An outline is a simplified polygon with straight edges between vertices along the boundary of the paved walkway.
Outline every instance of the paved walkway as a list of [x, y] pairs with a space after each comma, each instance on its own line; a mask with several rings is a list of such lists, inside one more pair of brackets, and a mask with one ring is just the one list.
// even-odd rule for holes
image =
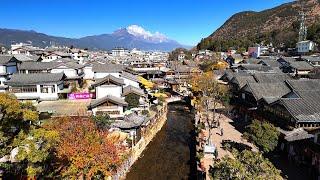
[[[242, 133], [241, 133], [237, 130], [235, 128], [232, 124], [233, 120], [229, 118], [222, 114], [221, 113], [220, 120], [219, 118], [220, 124], [220, 128], [212, 128], [212, 132], [211, 139], [212, 142], [216, 147], [218, 151], [218, 159], [220, 159], [225, 156], [229, 156], [232, 157], [232, 154], [227, 150], [222, 149], [222, 141], [225, 140], [230, 140], [239, 143], [247, 145], [251, 147], [253, 151], [257, 151], [257, 149], [253, 144], [249, 143], [246, 139], [242, 138]], [[207, 175], [206, 179], [210, 179], [208, 171], [214, 160], [213, 155], [207, 154], [205, 154], [203, 160], [202, 159], [202, 164], [206, 170]], [[209, 133], [207, 129], [203, 134], [204, 134], [205, 139], [207, 139]], [[203, 114], [201, 119], [203, 123], [204, 121], [205, 123], [205, 117]], [[221, 129], [219, 129], [223, 127], [223, 134], [221, 137]]]

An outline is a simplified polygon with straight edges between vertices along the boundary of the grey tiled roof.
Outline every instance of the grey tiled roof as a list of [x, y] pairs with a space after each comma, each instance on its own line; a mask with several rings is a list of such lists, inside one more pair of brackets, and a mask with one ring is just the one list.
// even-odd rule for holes
[[273, 102], [279, 99], [285, 95], [291, 92], [291, 90], [287, 87], [285, 83], [247, 83], [247, 85], [254, 97], [255, 97], [256, 101], [258, 101], [263, 98], [268, 102]]
[[290, 61], [290, 66], [294, 68], [294, 69], [301, 70], [312, 70], [314, 67], [305, 61], [292, 61], [291, 63]]
[[67, 68], [76, 69], [80, 69], [84, 67], [85, 66], [72, 62], [64, 62], [66, 63], [58, 62], [41, 62], [25, 61], [27, 62], [23, 62], [18, 66], [19, 70], [49, 70], [57, 68], [61, 66], [66, 66]]
[[102, 104], [108, 101], [109, 101], [116, 104], [123, 106], [127, 106], [129, 104], [122, 99], [121, 98], [109, 95], [106, 96], [102, 98], [91, 101], [90, 105], [87, 107], [90, 109], [97, 107]]
[[53, 62], [58, 62], [62, 63], [73, 62], [77, 63], [78, 61], [74, 59], [70, 58], [60, 58], [50, 61]]
[[285, 135], [285, 140], [287, 140], [289, 142], [300, 140], [308, 139], [314, 137], [314, 135], [310, 134], [302, 128], [298, 128], [296, 129], [295, 129], [291, 131], [286, 131], [282, 129], [279, 129], [280, 132]]
[[40, 56], [33, 55], [28, 57], [34, 61], [39, 61], [43, 58]]
[[13, 56], [18, 60], [22, 62], [27, 61], [37, 61], [39, 58], [39, 56], [29, 56], [22, 54], [17, 54]]
[[15, 60], [16, 58], [14, 56], [10, 55], [0, 55], [0, 63], [1, 65], [6, 64], [11, 60], [14, 58]]
[[107, 82], [112, 82], [116, 84], [122, 86], [120, 85], [125, 85], [124, 80], [122, 78], [118, 78], [109, 74], [109, 75], [106, 76], [106, 77], [99, 79], [97, 79], [95, 83], [91, 86], [95, 86], [94, 87], [102, 85]]
[[295, 58], [291, 57], [283, 57], [279, 59], [282, 59], [288, 63], [294, 62], [297, 60]]
[[144, 116], [140, 116], [135, 113], [128, 114], [130, 115], [125, 116], [124, 120], [116, 122], [111, 126], [113, 126], [122, 129], [126, 129], [137, 128], [141, 126], [144, 122], [148, 120], [148, 117]]
[[254, 76], [243, 76], [236, 74], [235, 75], [231, 81], [232, 82], [238, 85], [239, 89], [243, 88], [248, 82], [256, 82], [254, 78], [252, 77]]
[[124, 87], [123, 90], [122, 96], [125, 96], [131, 93], [133, 93], [140, 96], [145, 96], [144, 91], [142, 89], [134, 87], [134, 86], [129, 85], [129, 86]]
[[46, 84], [58, 83], [64, 80], [65, 77], [63, 73], [37, 73], [35, 74], [14, 74], [12, 75], [10, 80], [9, 80], [5, 83], [12, 86], [29, 85]]
[[263, 72], [271, 71], [272, 69], [271, 67], [262, 65], [263, 64], [240, 64], [238, 68], [246, 70], [257, 71], [265, 71]]
[[119, 73], [123, 71], [124, 70], [124, 66], [123, 65], [115, 64], [93, 64], [93, 66], [92, 71], [96, 73], [98, 72], [103, 73]]
[[260, 60], [259, 64], [264, 64], [271, 67], [280, 67], [280, 64], [277, 60], [273, 59], [263, 59], [261, 60]]
[[270, 83], [283, 82], [292, 78], [286, 74], [282, 73], [256, 73], [253, 75], [257, 82], [262, 83]]
[[274, 103], [275, 102], [279, 100], [279, 98], [277, 97], [263, 97], [262, 99], [268, 104]]
[[314, 57], [316, 56], [302, 56], [302, 59], [304, 59], [311, 62], [320, 62], [320, 56]]
[[288, 80], [286, 81], [290, 88], [294, 90], [295, 91], [301, 92], [302, 91], [319, 91], [320, 89], [320, 79], [301, 79], [299, 80]]
[[221, 75], [223, 76], [219, 79], [227, 79], [225, 80], [230, 81], [234, 78], [233, 77], [237, 75], [238, 76], [251, 76], [250, 74], [245, 71], [233, 72], [233, 71], [229, 69], [225, 71], [224, 75]]
[[318, 91], [306, 91], [304, 92], [300, 92], [299, 94], [301, 98], [289, 99], [281, 99], [279, 103], [283, 105], [294, 118], [297, 122], [320, 122], [320, 92]]
[[120, 75], [120, 76], [128, 79], [136, 82], [139, 82], [139, 80], [137, 76], [127, 72], [123, 71], [122, 71]]
[[49, 70], [58, 65], [60, 63], [54, 62], [41, 62], [25, 61], [27, 62], [23, 62], [18, 66], [19, 70]]
[[80, 69], [84, 68], [84, 65], [79, 64], [74, 62], [66, 62], [64, 63], [59, 63], [53, 68], [56, 68], [60, 66], [66, 66], [67, 68], [74, 69]]

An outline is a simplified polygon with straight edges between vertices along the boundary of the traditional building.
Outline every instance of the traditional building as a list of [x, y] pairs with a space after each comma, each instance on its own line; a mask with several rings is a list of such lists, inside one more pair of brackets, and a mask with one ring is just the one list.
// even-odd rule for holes
[[120, 77], [120, 74], [124, 69], [123, 65], [115, 64], [100, 64], [97, 63], [93, 64], [92, 70], [94, 73], [94, 79], [98, 79], [103, 78], [109, 75], [111, 75], [118, 78]]
[[10, 76], [18, 71], [18, 66], [21, 62], [14, 57], [15, 56], [9, 55], [0, 55], [0, 92], [4, 92], [5, 91], [7, 87], [5, 84], [5, 83], [10, 77]]
[[124, 117], [124, 113], [123, 113], [126, 106], [128, 106], [128, 103], [123, 100], [122, 98], [110, 95], [107, 95], [103, 97], [92, 101], [88, 107], [88, 109], [92, 111], [93, 115], [102, 115], [107, 114], [113, 119], [121, 119]]
[[139, 88], [139, 80], [137, 76], [127, 72], [123, 71], [119, 74], [119, 77], [123, 79], [125, 84], [125, 86], [132, 86], [138, 88]]
[[19, 65], [18, 70], [19, 68], [19, 73], [23, 74], [42, 73], [64, 73], [66, 77], [65, 82], [74, 83], [81, 86], [84, 74], [83, 70], [84, 66], [73, 62], [54, 62], [56, 61], [48, 62], [37, 62], [27, 61], [29, 62], [24, 62]]
[[97, 80], [96, 81], [92, 86], [95, 88], [96, 94], [96, 98], [99, 99], [104, 97], [108, 95], [113, 96], [120, 98], [122, 93], [123, 86], [125, 85], [124, 80], [121, 78], [119, 78], [109, 74], [105, 77]]
[[313, 41], [307, 40], [305, 41], [299, 41], [296, 46], [297, 48], [298, 53], [306, 53], [311, 52], [315, 50], [316, 45]]
[[132, 94], [134, 94], [140, 97], [139, 100], [139, 110], [143, 110], [149, 107], [148, 99], [147, 96], [142, 89], [129, 85], [129, 86], [124, 87], [123, 90], [122, 97], [124, 97], [124, 99], [127, 95]]
[[55, 100], [59, 99], [59, 94], [64, 92], [64, 88], [65, 88], [63, 83], [66, 76], [62, 73], [38, 73], [36, 74], [13, 74], [10, 80], [9, 79], [6, 83], [9, 87], [9, 92], [14, 94], [19, 100]]

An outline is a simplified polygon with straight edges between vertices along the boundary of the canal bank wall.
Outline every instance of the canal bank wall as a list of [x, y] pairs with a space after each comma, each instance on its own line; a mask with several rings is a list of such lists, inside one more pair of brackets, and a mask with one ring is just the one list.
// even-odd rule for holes
[[119, 167], [116, 174], [112, 176], [112, 180], [120, 180], [125, 179], [126, 175], [130, 170], [131, 166], [139, 159], [148, 145], [162, 128], [165, 124], [167, 120], [167, 115], [168, 107], [167, 103], [163, 103], [163, 105], [161, 108], [157, 109], [157, 111], [154, 117], [150, 119], [149, 123], [142, 131], [141, 138], [132, 148], [126, 160], [121, 167]]

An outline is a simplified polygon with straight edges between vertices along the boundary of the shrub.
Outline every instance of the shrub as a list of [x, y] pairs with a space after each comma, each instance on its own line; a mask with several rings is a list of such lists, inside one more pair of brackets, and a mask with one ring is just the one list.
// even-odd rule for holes
[[139, 102], [140, 96], [130, 93], [132, 94], [128, 94], [125, 98], [125, 100], [128, 104], [128, 109], [131, 109], [139, 106]]
[[110, 128], [111, 125], [114, 121], [109, 118], [111, 117], [107, 114], [105, 114], [103, 115], [92, 116], [91, 118], [92, 120], [96, 125], [98, 129], [106, 129]]

